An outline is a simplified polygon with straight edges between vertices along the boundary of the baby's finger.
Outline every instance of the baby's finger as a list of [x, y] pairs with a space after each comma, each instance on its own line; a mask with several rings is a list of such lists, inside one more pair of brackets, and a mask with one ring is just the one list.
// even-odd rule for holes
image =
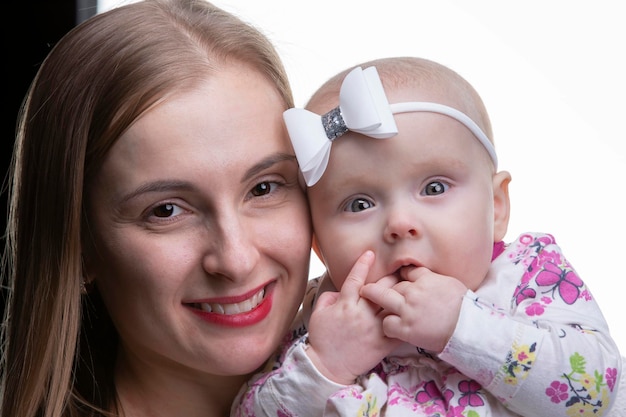
[[340, 297], [348, 301], [358, 302], [360, 298], [360, 291], [366, 280], [370, 268], [373, 263], [375, 255], [372, 251], [368, 250], [358, 258], [343, 284], [340, 293]]
[[389, 275], [384, 277], [383, 277], [376, 281], [377, 284], [386, 288], [391, 288], [397, 284], [399, 283], [399, 279], [395, 276], [393, 275]]
[[383, 331], [385, 335], [389, 338], [398, 339], [405, 341], [407, 340], [406, 335], [405, 329], [402, 323], [402, 319], [396, 315], [387, 315], [383, 320]]
[[389, 313], [399, 314], [402, 306], [404, 305], [405, 301], [404, 297], [393, 288], [382, 284], [379, 282], [365, 285], [361, 288], [360, 295], [375, 304], [381, 307]]
[[414, 282], [418, 280], [420, 276], [422, 276], [431, 271], [425, 267], [406, 267], [401, 269], [400, 274], [403, 280]]

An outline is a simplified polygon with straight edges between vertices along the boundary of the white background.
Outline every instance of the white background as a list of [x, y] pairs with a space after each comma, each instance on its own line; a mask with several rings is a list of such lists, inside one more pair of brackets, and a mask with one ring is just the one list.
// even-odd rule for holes
[[[432, 59], [452, 68], [474, 85], [483, 98], [491, 116], [501, 168], [511, 172], [512, 215], [507, 241], [526, 231], [552, 232], [568, 258], [600, 304], [622, 353], [626, 355], [626, 325], [620, 320], [626, 310], [624, 292], [626, 249], [626, 204], [624, 196], [626, 177], [626, 129], [624, 122], [626, 91], [626, 13], [621, 1], [529, 0], [522, 2], [494, 0], [387, 0], [383, 1], [345, 0], [290, 1], [286, 0], [215, 0], [216, 4], [257, 26], [271, 38], [281, 54], [290, 76], [297, 106], [302, 107], [316, 88], [336, 72], [364, 61], [387, 56], [408, 55]], [[312, 277], [324, 270], [313, 254]], [[101, 7], [105, 9], [114, 5], [106, 2]]]

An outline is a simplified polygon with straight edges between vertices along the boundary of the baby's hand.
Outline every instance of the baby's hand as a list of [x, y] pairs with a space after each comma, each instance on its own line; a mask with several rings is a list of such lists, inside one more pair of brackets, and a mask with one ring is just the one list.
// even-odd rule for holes
[[463, 296], [468, 290], [461, 281], [452, 277], [437, 274], [424, 267], [405, 268], [401, 274], [405, 280], [398, 283], [391, 288], [386, 288], [375, 283], [365, 285], [361, 290], [361, 295], [372, 302], [381, 306], [387, 314], [383, 321], [383, 331], [389, 338], [397, 338], [414, 345], [433, 352], [441, 353], [454, 331], [460, 312]]
[[[378, 306], [359, 295], [374, 259], [374, 252], [368, 251], [359, 258], [346, 279], [340, 292], [326, 292], [320, 296], [311, 317], [309, 325], [309, 346], [306, 352], [313, 363], [320, 372], [334, 382], [346, 385], [354, 383], [356, 377], [370, 370], [394, 349], [402, 341], [388, 338], [383, 332], [382, 321], [385, 315]], [[380, 285], [390, 287], [398, 280], [383, 279]]]

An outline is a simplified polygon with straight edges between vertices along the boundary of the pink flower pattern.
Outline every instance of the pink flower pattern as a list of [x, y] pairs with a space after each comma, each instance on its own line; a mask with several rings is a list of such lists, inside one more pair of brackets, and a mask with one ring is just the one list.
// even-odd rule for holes
[[574, 354], [570, 359], [571, 368], [571, 372], [561, 375], [561, 381], [557, 380], [552, 381], [546, 389], [545, 394], [550, 398], [551, 402], [558, 404], [563, 401], [569, 415], [588, 415], [601, 416], [608, 406], [605, 400], [608, 396], [608, 392], [612, 392], [615, 386], [617, 375], [617, 368], [612, 368], [606, 369], [604, 374], [596, 370], [590, 374], [586, 369], [586, 362], [584, 357], [578, 354]]

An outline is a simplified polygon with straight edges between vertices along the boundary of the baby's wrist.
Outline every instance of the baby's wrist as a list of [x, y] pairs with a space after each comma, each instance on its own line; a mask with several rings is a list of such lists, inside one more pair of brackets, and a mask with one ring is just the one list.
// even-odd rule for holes
[[355, 383], [357, 376], [347, 373], [345, 368], [342, 367], [342, 372], [327, 366], [327, 364], [318, 353], [316, 349], [307, 342], [305, 345], [305, 352], [311, 362], [320, 374], [332, 382], [343, 385], [350, 385]]

